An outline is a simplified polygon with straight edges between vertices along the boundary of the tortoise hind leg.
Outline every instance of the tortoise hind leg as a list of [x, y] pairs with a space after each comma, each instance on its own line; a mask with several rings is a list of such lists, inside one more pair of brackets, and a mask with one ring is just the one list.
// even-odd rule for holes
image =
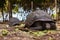
[[48, 30], [52, 29], [51, 28], [51, 27], [50, 23], [45, 23], [47, 31]]
[[55, 30], [56, 28], [56, 26], [54, 22], [48, 22], [44, 23], [46, 24], [46, 29], [51, 30]]
[[50, 23], [51, 27], [52, 30], [56, 30], [56, 26], [55, 23]]

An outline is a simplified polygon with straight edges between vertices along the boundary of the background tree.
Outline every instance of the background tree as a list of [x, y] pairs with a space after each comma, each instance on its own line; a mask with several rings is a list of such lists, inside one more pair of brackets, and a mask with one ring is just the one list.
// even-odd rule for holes
[[54, 1], [55, 0], [21, 0], [21, 4], [24, 8], [25, 9], [31, 9], [31, 1], [33, 1], [33, 8], [34, 10], [37, 6], [41, 8], [43, 7], [44, 8], [48, 7], [53, 5]]
[[7, 4], [7, 8], [9, 13], [9, 19], [12, 18], [12, 9], [15, 8], [15, 9], [17, 8], [12, 5], [17, 4], [19, 4], [17, 3], [21, 0], [6, 0]]
[[0, 8], [2, 13], [3, 19], [4, 22], [4, 15], [3, 10], [5, 2], [5, 0], [0, 0]]

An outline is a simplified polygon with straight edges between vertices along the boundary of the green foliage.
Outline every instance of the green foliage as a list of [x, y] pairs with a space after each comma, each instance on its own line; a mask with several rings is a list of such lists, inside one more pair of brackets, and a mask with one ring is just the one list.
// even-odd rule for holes
[[[57, 32], [54, 30], [43, 30], [45, 31], [40, 31], [32, 32], [34, 31], [29, 31], [29, 33], [35, 36], [43, 36], [47, 34], [55, 34]], [[49, 38], [49, 40], [52, 40], [52, 38]]]
[[45, 1], [43, 0], [34, 0], [34, 2], [39, 3], [41, 3]]
[[12, 4], [11, 5], [16, 3], [18, 1], [16, 0], [10, 0], [8, 1]]
[[18, 5], [16, 5], [13, 10], [14, 12], [18, 12]]
[[21, 1], [22, 0], [17, 0], [18, 5]]
[[38, 36], [42, 36], [47, 34], [42, 31], [38, 31], [36, 32], [32, 32], [33, 35]]
[[20, 0], [8, 0], [12, 3], [10, 4], [15, 4], [22, 1]]
[[6, 36], [8, 34], [8, 30], [4, 29], [3, 29], [1, 33], [2, 33], [3, 36]]
[[0, 8], [3, 7], [4, 7], [5, 0], [0, 0]]
[[15, 31], [19, 31], [19, 28], [15, 28], [14, 32]]

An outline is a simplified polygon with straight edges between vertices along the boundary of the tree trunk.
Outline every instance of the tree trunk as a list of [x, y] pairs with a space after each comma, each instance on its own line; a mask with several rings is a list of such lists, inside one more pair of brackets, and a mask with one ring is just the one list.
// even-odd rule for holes
[[33, 12], [33, 1], [31, 1], [31, 9]]
[[4, 18], [3, 8], [1, 10], [3, 19], [3, 23], [5, 21]]
[[9, 2], [8, 6], [9, 14], [9, 21], [11, 17], [12, 19], [12, 7], [10, 1]]
[[55, 0], [55, 4], [56, 10], [56, 20], [58, 20], [57, 8], [57, 0]]

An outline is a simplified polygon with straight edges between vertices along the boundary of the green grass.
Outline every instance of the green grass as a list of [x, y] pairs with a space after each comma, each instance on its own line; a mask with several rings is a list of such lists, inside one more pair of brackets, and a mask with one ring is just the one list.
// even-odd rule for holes
[[35, 36], [43, 36], [47, 34], [52, 34], [59, 33], [60, 31], [52, 30], [46, 30], [42, 31], [34, 31], [36, 32], [30, 31], [29, 33]]

